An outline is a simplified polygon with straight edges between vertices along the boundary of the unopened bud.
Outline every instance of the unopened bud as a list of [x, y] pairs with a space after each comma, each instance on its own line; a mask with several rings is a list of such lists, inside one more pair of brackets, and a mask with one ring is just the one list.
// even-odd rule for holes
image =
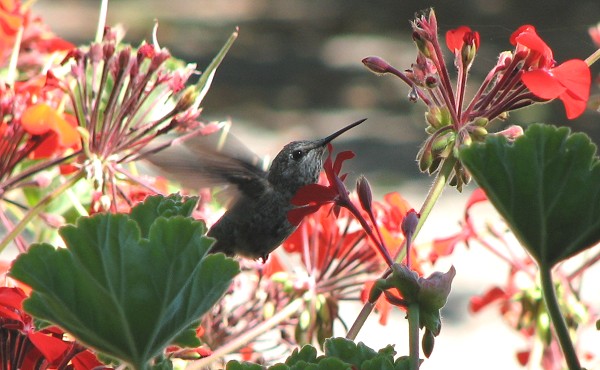
[[513, 141], [517, 138], [523, 135], [523, 129], [521, 126], [513, 125], [502, 131], [495, 133], [495, 135], [500, 135], [504, 136], [508, 139]]
[[486, 127], [489, 122], [489, 119], [484, 117], [477, 117], [473, 122], [474, 125], [480, 127]]
[[384, 74], [389, 72], [390, 68], [390, 64], [381, 58], [376, 56], [372, 56], [363, 58], [362, 63], [373, 72], [377, 74]]
[[421, 215], [411, 208], [405, 216], [402, 222], [401, 227], [403, 233], [406, 239], [410, 240], [415, 231], [418, 224]]
[[453, 144], [455, 140], [456, 136], [456, 133], [452, 131], [448, 131], [447, 133], [440, 135], [436, 138], [433, 140], [431, 148], [434, 153], [438, 153], [441, 152], [449, 146]]
[[364, 210], [370, 213], [372, 212], [372, 193], [370, 185], [368, 181], [364, 176], [360, 176], [357, 181], [357, 192], [359, 199], [361, 205]]
[[428, 46], [429, 42], [424, 38], [418, 32], [414, 31], [412, 35], [413, 40], [416, 46], [420, 53], [424, 55], [426, 58], [430, 58], [431, 56]]
[[484, 140], [488, 133], [487, 129], [486, 129], [483, 127], [474, 127], [472, 131], [471, 132], [472, 137], [477, 140]]
[[422, 147], [418, 155], [418, 160], [419, 168], [421, 172], [425, 172], [429, 169], [433, 162], [433, 155], [431, 149], [428, 145], [424, 145], [426, 146]]
[[428, 329], [426, 328], [422, 338], [422, 342], [421, 346], [422, 346], [423, 353], [428, 359], [433, 351], [435, 342], [435, 337], [432, 332]]

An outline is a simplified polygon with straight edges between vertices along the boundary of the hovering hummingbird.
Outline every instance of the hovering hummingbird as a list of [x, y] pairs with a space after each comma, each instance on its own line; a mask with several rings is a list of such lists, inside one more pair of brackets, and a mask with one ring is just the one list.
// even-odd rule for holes
[[197, 153], [201, 155], [193, 166], [187, 165], [180, 155], [179, 160], [158, 155], [150, 157], [150, 161], [167, 172], [184, 175], [194, 171], [205, 178], [203, 183], [235, 185], [238, 195], [226, 212], [208, 231], [207, 235], [216, 239], [208, 253], [222, 252], [229, 256], [237, 255], [254, 259], [262, 258], [265, 262], [270, 253], [280, 245], [298, 227], [289, 223], [287, 216], [288, 211], [293, 208], [291, 200], [298, 190], [305, 185], [317, 182], [323, 165], [323, 157], [327, 144], [340, 135], [365, 121], [361, 119], [322, 139], [297, 141], [290, 142], [275, 156], [267, 172], [246, 156], [237, 156], [219, 152], [208, 151], [198, 148]]

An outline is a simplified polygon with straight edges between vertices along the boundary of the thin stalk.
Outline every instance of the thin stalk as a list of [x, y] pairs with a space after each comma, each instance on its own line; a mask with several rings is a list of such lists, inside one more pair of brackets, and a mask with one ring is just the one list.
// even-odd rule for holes
[[108, 0], [102, 0], [100, 4], [100, 8], [97, 28], [95, 38], [95, 42], [101, 42], [104, 34], [104, 31], [106, 23], [108, 7]]
[[84, 171], [80, 171], [63, 184], [62, 184], [33, 207], [24, 217], [5, 237], [0, 243], [0, 252], [2, 252], [7, 245], [21, 233], [30, 221], [55, 199], [68, 189], [72, 187], [79, 180], [84, 177]]
[[567, 325], [561, 312], [554, 287], [551, 271], [546, 265], [540, 265], [540, 276], [544, 300], [557, 337], [568, 367], [571, 370], [580, 370], [581, 366], [571, 339]]
[[[449, 157], [444, 160], [440, 171], [436, 177], [420, 210], [420, 218], [413, 234], [413, 240], [416, 238], [422, 226], [428, 217], [433, 207], [441, 195], [455, 164], [457, 159], [453, 157]], [[359, 332], [370, 314], [375, 307], [374, 303], [366, 302], [346, 336], [346, 339], [355, 340]], [[401, 253], [396, 256], [396, 261], [401, 262], [405, 256]], [[383, 279], [390, 274], [390, 270], [389, 267], [382, 275]], [[406, 240], [399, 250], [400, 251], [405, 250]]]
[[409, 370], [418, 370], [419, 368], [420, 357], [419, 334], [419, 315], [420, 315], [418, 303], [411, 303], [407, 308], [407, 316], [409, 328]]
[[593, 64], [599, 60], [600, 60], [600, 48], [587, 58], [586, 57], [585, 61], [588, 66], [594, 65]]
[[295, 299], [280, 311], [270, 318], [257, 326], [216, 350], [208, 357], [190, 363], [186, 368], [186, 370], [198, 370], [206, 368], [215, 361], [222, 358], [226, 355], [242, 347], [249, 342], [274, 327], [294, 314], [304, 305], [304, 299], [301, 297]]

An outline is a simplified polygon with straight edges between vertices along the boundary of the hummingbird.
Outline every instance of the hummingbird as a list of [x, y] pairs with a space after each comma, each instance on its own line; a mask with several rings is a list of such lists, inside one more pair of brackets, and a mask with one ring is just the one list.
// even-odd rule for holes
[[[209, 229], [207, 236], [216, 239], [208, 253], [216, 253], [221, 252], [228, 256], [238, 255], [246, 258], [267, 260], [269, 254], [284, 242], [298, 226], [289, 223], [286, 213], [294, 207], [291, 203], [291, 199], [301, 187], [317, 182], [323, 167], [323, 157], [327, 144], [342, 134], [365, 121], [361, 119], [321, 139], [293, 141], [284, 146], [273, 160], [267, 171], [245, 156], [228, 155], [227, 153], [199, 150], [200, 156], [194, 169], [210, 183], [234, 185], [237, 189], [237, 196], [220, 219]], [[152, 162], [168, 172], [189, 173], [194, 170], [183, 164], [178, 165], [176, 159], [166, 160], [158, 155], [148, 159]]]

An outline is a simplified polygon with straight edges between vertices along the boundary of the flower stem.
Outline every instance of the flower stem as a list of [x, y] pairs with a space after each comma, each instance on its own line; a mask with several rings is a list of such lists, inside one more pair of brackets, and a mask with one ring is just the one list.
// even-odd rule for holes
[[428, 217], [435, 204], [441, 195], [449, 179], [457, 159], [452, 156], [450, 156], [443, 161], [442, 166], [434, 181], [420, 210], [420, 218], [413, 235], [413, 240], [415, 239], [424, 223]]
[[418, 370], [419, 368], [420, 357], [419, 336], [419, 322], [420, 318], [419, 305], [418, 303], [411, 303], [407, 308], [407, 316], [409, 328], [409, 370]]
[[0, 252], [2, 252], [6, 246], [20, 234], [30, 221], [55, 199], [68, 189], [70, 188], [82, 178], [84, 177], [84, 171], [79, 171], [78, 173], [62, 184], [52, 192], [35, 205], [24, 217], [5, 237], [0, 243]]
[[[443, 161], [440, 171], [436, 177], [432, 186], [429, 190], [428, 194], [420, 210], [420, 217], [418, 223], [412, 236], [413, 241], [418, 234], [422, 226], [442, 193], [444, 188], [447, 183], [457, 159], [452, 156], [450, 156]], [[347, 334], [346, 339], [355, 340], [366, 320], [375, 307], [374, 303], [366, 302], [361, 311], [355, 320]], [[396, 261], [401, 262], [404, 258], [404, 253], [398, 253], [396, 257]], [[390, 272], [389, 268], [383, 273], [382, 277], [385, 278]], [[400, 251], [405, 251], [406, 241], [405, 241], [399, 250]]]
[[565, 358], [567, 365], [570, 370], [580, 370], [581, 366], [574, 347], [565, 321], [560, 309], [556, 295], [552, 278], [551, 269], [547, 266], [542, 264], [540, 267], [540, 276], [544, 300], [556, 334]]
[[196, 370], [208, 368], [210, 364], [222, 358], [226, 355], [240, 348], [268, 330], [274, 327], [294, 314], [304, 305], [304, 299], [301, 297], [295, 299], [277, 313], [267, 320], [228, 343], [217, 349], [209, 356], [193, 362], [186, 367], [186, 370]]
[[600, 48], [587, 58], [586, 57], [585, 61], [588, 66], [594, 65], [593, 64], [599, 60], [600, 60]]

